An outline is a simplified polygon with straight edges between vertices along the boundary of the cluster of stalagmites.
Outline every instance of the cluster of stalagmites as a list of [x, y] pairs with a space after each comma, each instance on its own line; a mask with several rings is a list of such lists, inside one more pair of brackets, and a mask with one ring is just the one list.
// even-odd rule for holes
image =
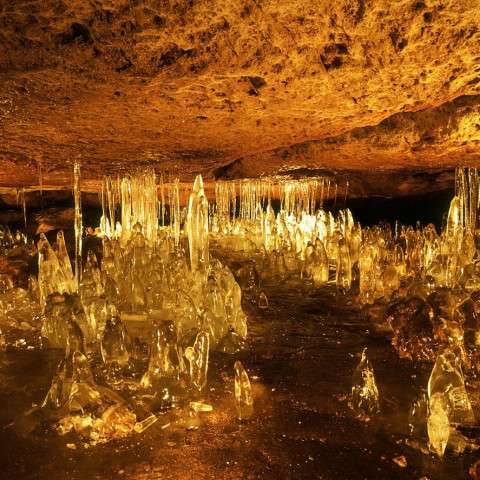
[[68, 322], [71, 318], [79, 325], [87, 343], [101, 342], [102, 337], [119, 323], [114, 320], [118, 315], [112, 312], [122, 312], [120, 324], [126, 322], [133, 325], [152, 324], [158, 321], [173, 321], [179, 342], [191, 343], [200, 329], [208, 332], [212, 348], [232, 353], [238, 348], [247, 333], [246, 318], [241, 307], [241, 290], [230, 270], [215, 259], [204, 270], [191, 271], [187, 257], [181, 249], [176, 249], [168, 236], [163, 236], [161, 232], [154, 248], [147, 244], [137, 223], [131, 239], [122, 247], [119, 240], [103, 238], [103, 254], [100, 267], [93, 252], [89, 251], [77, 294], [74, 285], [74, 279], [70, 269], [65, 269], [61, 264], [57, 240], [57, 253], [52, 249], [45, 238], [41, 238], [39, 283], [41, 295], [45, 300], [43, 335], [53, 347], [65, 348]]
[[[417, 361], [433, 361], [435, 365], [429, 384], [428, 398], [423, 406], [421, 424], [431, 450], [442, 457], [447, 446], [456, 453], [479, 446], [456, 429], [476, 423], [463, 378], [463, 369], [473, 381], [480, 370], [479, 344], [480, 340], [480, 271], [478, 265], [476, 222], [479, 193], [478, 175], [475, 169], [459, 169], [457, 173], [457, 195], [453, 198], [444, 227], [439, 234], [433, 225], [412, 227], [380, 225], [366, 229], [354, 221], [350, 210], [340, 210], [336, 216], [322, 209], [312, 212], [287, 209], [283, 203], [276, 214], [268, 200], [263, 207], [259, 201], [254, 214], [235, 218], [223, 210], [214, 214], [211, 221], [213, 235], [220, 245], [239, 250], [256, 259], [240, 271], [247, 277], [300, 278], [314, 287], [333, 283], [339, 292], [354, 295], [363, 307], [365, 314], [379, 329], [390, 332], [393, 346], [401, 357]], [[379, 411], [380, 403], [372, 367], [364, 351], [353, 379], [351, 405], [361, 419], [366, 420]]]
[[[20, 308], [23, 296], [29, 308], [34, 304], [41, 317], [41, 336], [44, 347], [64, 350], [65, 354], [46, 397], [40, 408], [29, 412], [29, 416], [49, 421], [54, 420], [58, 432], [64, 434], [74, 431], [92, 444], [123, 437], [133, 432], [141, 432], [157, 421], [160, 413], [170, 412], [169, 421], [196, 429], [198, 413], [211, 411], [213, 407], [204, 401], [210, 351], [234, 354], [241, 348], [247, 335], [247, 320], [242, 308], [242, 292], [230, 270], [217, 260], [208, 258], [208, 230], [201, 231], [204, 212], [208, 212], [202, 185], [197, 183], [191, 197], [186, 236], [181, 239], [168, 229], [159, 229], [154, 238], [147, 239], [143, 233], [143, 226], [137, 222], [117, 236], [103, 237], [100, 262], [92, 251], [88, 252], [78, 282], [72, 269], [63, 234], [59, 232], [53, 247], [42, 233], [38, 242], [38, 280], [30, 278], [28, 291], [14, 287], [8, 275], [0, 301], [11, 306], [6, 312]], [[234, 368], [235, 400], [238, 418], [243, 421], [251, 416], [253, 404], [248, 376], [241, 363], [237, 361]]]
[[[0, 321], [2, 330], [6, 327], [13, 330], [28, 332], [32, 331], [40, 313], [38, 302], [38, 283], [34, 276], [29, 277], [28, 282], [23, 288], [15, 284], [18, 271], [22, 270], [25, 266], [36, 254], [36, 249], [33, 243], [27, 241], [27, 237], [18, 231], [13, 235], [8, 227], [0, 227], [0, 267], [2, 272], [0, 276]], [[26, 346], [25, 338], [17, 338], [15, 344], [19, 346]], [[0, 329], [0, 347], [4, 347], [6, 343], [5, 337]]]
[[[209, 209], [201, 178], [196, 179], [186, 214], [180, 212], [177, 182], [170, 193], [170, 226], [158, 226], [154, 171], [122, 180], [117, 192], [110, 181], [106, 183], [104, 212], [99, 233], [102, 238], [101, 259], [89, 251], [79, 282], [73, 272], [61, 231], [54, 249], [43, 235], [38, 243], [39, 267], [38, 283], [31, 278], [28, 290], [14, 289], [7, 285], [0, 301], [16, 306], [24, 298], [27, 309], [39, 303], [42, 311], [42, 335], [45, 345], [65, 349], [66, 354], [42, 408], [57, 411], [60, 432], [73, 430], [90, 436], [93, 441], [102, 441], [145, 429], [156, 421], [159, 409], [183, 411], [182, 421], [194, 423], [195, 415], [212, 409], [201, 396], [206, 385], [210, 351], [235, 353], [247, 336], [246, 318], [241, 306], [242, 290], [262, 309], [270, 307], [266, 293], [260, 288], [264, 277], [281, 281], [297, 277], [313, 288], [334, 284], [339, 292], [357, 298], [366, 314], [378, 328], [389, 332], [398, 355], [411, 360], [435, 362], [428, 387], [428, 395], [416, 402], [410, 415], [413, 435], [441, 457], [447, 448], [458, 453], [477, 445], [460, 431], [476, 422], [463, 374], [473, 380], [480, 370], [478, 347], [480, 340], [480, 281], [475, 224], [479, 185], [476, 171], [459, 172], [460, 189], [452, 201], [445, 227], [438, 234], [434, 227], [377, 226], [364, 229], [346, 208], [335, 214], [315, 206], [313, 187], [306, 181], [298, 188], [284, 187], [280, 209], [276, 214], [269, 199], [271, 184], [242, 182], [238, 206], [234, 188], [226, 184], [217, 189], [216, 209]], [[361, 420], [370, 420], [382, 407], [373, 369], [365, 350], [354, 374], [350, 405]], [[251, 386], [241, 363], [235, 363], [235, 394], [238, 419], [246, 419], [252, 414]], [[210, 256], [209, 240], [227, 249], [241, 251], [249, 257], [234, 273]], [[26, 248], [24, 239], [11, 236], [7, 248], [15, 248], [16, 241]], [[128, 391], [129, 405], [118, 395]], [[121, 223], [114, 213], [121, 204]], [[164, 224], [165, 204], [161, 203], [161, 217]]]

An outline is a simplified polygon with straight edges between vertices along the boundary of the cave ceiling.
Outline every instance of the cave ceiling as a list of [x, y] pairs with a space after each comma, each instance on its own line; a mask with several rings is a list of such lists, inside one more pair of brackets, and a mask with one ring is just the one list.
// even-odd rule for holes
[[114, 174], [149, 164], [159, 172], [189, 181], [199, 172], [208, 180], [281, 175], [297, 176], [322, 174], [350, 176], [359, 193], [388, 195], [390, 190], [401, 193], [439, 188], [450, 182], [455, 165], [480, 166], [480, 4], [477, 0], [435, 1], [346, 0], [244, 1], [188, 0], [169, 1], [3, 0], [0, 4], [0, 187], [38, 187], [41, 171], [44, 187], [70, 188], [72, 161], [81, 161], [84, 186], [94, 189], [103, 174]]

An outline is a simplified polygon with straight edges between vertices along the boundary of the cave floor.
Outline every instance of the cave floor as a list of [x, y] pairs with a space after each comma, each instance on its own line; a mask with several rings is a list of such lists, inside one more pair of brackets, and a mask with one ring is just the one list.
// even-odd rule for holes
[[[408, 409], [422, 387], [426, 386], [431, 366], [416, 365], [398, 358], [385, 335], [373, 332], [352, 299], [337, 295], [333, 287], [314, 289], [295, 280], [273, 281], [263, 284], [269, 299], [269, 309], [260, 310], [246, 300], [245, 307], [249, 316], [249, 336], [245, 350], [234, 356], [212, 354], [207, 391], [203, 398], [214, 406], [213, 412], [201, 414], [201, 427], [193, 431], [166, 426], [169, 421], [161, 419], [142, 434], [135, 434], [126, 439], [86, 448], [78, 438], [53, 434], [26, 434], [17, 425], [22, 414], [44, 398], [59, 359], [59, 354], [53, 351], [9, 349], [0, 358], [0, 478], [5, 479], [199, 479], [208, 478], [231, 479], [383, 479], [445, 479], [467, 479], [469, 466], [478, 459], [479, 455], [447, 456], [442, 462], [404, 444], [408, 430]], [[382, 412], [369, 423], [363, 423], [356, 419], [348, 406], [352, 374], [365, 345], [374, 368], [381, 397]], [[240, 423], [235, 419], [233, 396], [233, 362], [240, 358], [251, 377], [256, 412], [249, 422]], [[407, 467], [401, 467], [392, 460], [402, 455], [406, 457]], [[70, 442], [76, 449], [66, 447]]]

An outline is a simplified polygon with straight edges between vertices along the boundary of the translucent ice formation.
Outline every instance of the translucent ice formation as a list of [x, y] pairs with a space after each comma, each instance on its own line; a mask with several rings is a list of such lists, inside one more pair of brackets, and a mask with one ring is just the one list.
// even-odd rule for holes
[[128, 349], [129, 340], [127, 331], [114, 306], [108, 307], [106, 324], [100, 346], [102, 358], [106, 365], [115, 364], [119, 366], [124, 366], [128, 363], [130, 356]]
[[194, 342], [193, 347], [188, 347], [185, 351], [185, 356], [189, 363], [190, 367], [189, 369], [191, 382], [194, 388], [196, 388], [199, 392], [203, 390], [207, 383], [207, 379], [209, 356], [209, 337], [208, 333], [204, 331], [200, 331], [197, 335]]
[[237, 414], [237, 418], [240, 420], [245, 420], [249, 418], [253, 415], [253, 401], [250, 381], [248, 375], [241, 362], [237, 360], [234, 365], [235, 375], [235, 402]]
[[80, 283], [81, 274], [82, 254], [83, 231], [81, 199], [80, 180], [80, 163], [75, 160], [73, 170], [73, 178], [74, 176], [73, 188], [75, 211], [74, 223], [75, 237], [75, 272], [76, 286]]
[[[480, 314], [477, 236], [478, 176], [476, 170], [457, 170], [457, 188], [444, 229], [382, 225], [366, 228], [357, 223], [349, 210], [326, 211], [322, 201], [338, 190], [325, 179], [288, 180], [261, 179], [216, 183], [216, 206], [208, 204], [201, 177], [196, 178], [187, 211], [180, 206], [180, 182], [176, 179], [158, 178], [151, 168], [122, 178], [105, 180], [102, 195], [103, 214], [99, 231], [103, 244], [103, 257], [89, 252], [81, 270], [82, 280], [77, 284], [69, 258], [62, 233], [53, 249], [44, 236], [40, 237], [38, 290], [33, 282], [27, 295], [39, 295], [44, 314], [42, 332], [46, 345], [65, 349], [67, 357], [77, 352], [98, 358], [118, 375], [128, 375], [136, 368], [128, 386], [142, 398], [169, 399], [168, 408], [175, 408], [172, 395], [184, 395], [192, 428], [197, 428], [198, 413], [209, 409], [198, 397], [206, 388], [210, 350], [232, 353], [240, 348], [247, 335], [247, 320], [241, 305], [243, 294], [260, 308], [268, 308], [268, 300], [261, 287], [265, 278], [281, 281], [301, 279], [306, 286], [318, 288], [335, 283], [340, 292], [357, 297], [363, 309], [380, 312], [378, 323], [392, 334], [392, 345], [404, 359], [437, 360], [429, 384], [428, 408], [420, 401], [411, 419], [415, 436], [428, 434], [432, 451], [442, 456], [455, 434], [453, 426], [473, 424], [473, 415], [462, 372], [476, 365], [480, 370]], [[119, 422], [125, 432], [144, 429], [128, 409], [108, 400], [108, 407], [93, 412], [89, 421], [74, 409], [64, 427], [74, 429], [88, 423], [98, 436], [107, 435], [112, 422]], [[351, 405], [360, 418], [368, 419], [379, 410], [379, 396], [373, 371], [365, 350], [354, 374]], [[235, 387], [238, 418], [243, 419], [251, 415], [251, 392], [248, 377], [241, 364], [235, 363]], [[250, 259], [235, 267], [236, 277], [209, 252], [210, 242], [239, 251]], [[11, 279], [1, 276], [0, 302], [21, 305], [23, 294], [11, 295]], [[16, 248], [15, 234], [0, 230], [1, 252], [10, 252]], [[56, 405], [64, 403], [54, 391], [63, 391], [63, 376], [69, 381], [70, 373], [60, 374], [50, 395]], [[84, 402], [82, 393], [90, 391], [88, 410], [96, 410], [93, 392], [102, 388], [81, 386], [77, 404]], [[79, 203], [79, 168], [75, 178], [76, 207]], [[158, 419], [147, 415], [145, 426]]]
[[379, 394], [376, 383], [373, 369], [367, 357], [367, 349], [365, 348], [362, 353], [360, 361], [354, 372], [352, 380], [352, 395], [351, 404], [353, 409], [361, 419], [367, 420], [379, 411]]
[[427, 424], [427, 427], [430, 449], [440, 457], [443, 457], [445, 450], [447, 446], [450, 434], [450, 424], [447, 412], [448, 408], [445, 403], [445, 399], [442, 394], [435, 394], [430, 398], [429, 405], [429, 412]]
[[181, 375], [185, 370], [185, 365], [182, 356], [181, 348], [179, 344], [176, 329], [172, 322], [163, 322], [154, 326], [150, 348], [150, 354], [147, 372], [142, 376], [141, 385], [145, 388], [168, 388], [174, 382], [178, 381]]
[[60, 256], [60, 259], [42, 232], [37, 246], [38, 250], [38, 270], [39, 268], [38, 280], [40, 296], [40, 305], [44, 307], [47, 296], [53, 293], [74, 293], [76, 290], [76, 285], [72, 277], [72, 270], [68, 255], [66, 255], [66, 250], [62, 233], [57, 237], [57, 241], [61, 242], [57, 245], [57, 250]]
[[[431, 373], [428, 384], [429, 412], [427, 426], [430, 449], [440, 457], [442, 457], [448, 444], [454, 426], [461, 425], [471, 425], [476, 421], [466, 389], [461, 366], [461, 359], [452, 350], [446, 350], [439, 354]], [[463, 441], [459, 433], [453, 437], [452, 444], [453, 449], [457, 447], [459, 437]]]
[[208, 233], [208, 202], [205, 195], [203, 187], [203, 181], [201, 175], [198, 175], [195, 180], [193, 188], [189, 201], [187, 218], [185, 226], [188, 238], [190, 257], [190, 266], [193, 271], [205, 269], [208, 265], [209, 260]]
[[451, 350], [447, 349], [442, 353], [438, 355], [430, 376], [428, 384], [428, 393], [430, 401], [436, 395], [441, 397], [445, 409], [451, 424], [470, 425], [474, 423], [475, 419], [471, 404], [465, 386], [464, 378], [461, 367], [461, 358]]

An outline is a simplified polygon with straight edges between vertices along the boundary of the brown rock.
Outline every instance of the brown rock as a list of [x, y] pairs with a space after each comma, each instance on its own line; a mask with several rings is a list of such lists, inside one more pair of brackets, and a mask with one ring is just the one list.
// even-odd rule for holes
[[[71, 186], [72, 159], [81, 159], [85, 181], [84, 188], [94, 190], [102, 173], [118, 172], [148, 163], [187, 182], [198, 172], [211, 179], [280, 174], [301, 174], [346, 172], [361, 178], [365, 172], [405, 172], [428, 170], [436, 178], [460, 164], [480, 165], [480, 39], [478, 2], [447, 0], [440, 3], [409, 0], [399, 2], [358, 0], [277, 2], [269, 0], [242, 3], [197, 1], [161, 2], [154, 0], [127, 1], [113, 0], [106, 4], [47, 0], [34, 8], [30, 2], [10, 2], [0, 9], [0, 187], [38, 186], [41, 169], [45, 187]], [[364, 194], [375, 193], [377, 182], [366, 182]], [[435, 189], [436, 180], [419, 185], [422, 191]]]

